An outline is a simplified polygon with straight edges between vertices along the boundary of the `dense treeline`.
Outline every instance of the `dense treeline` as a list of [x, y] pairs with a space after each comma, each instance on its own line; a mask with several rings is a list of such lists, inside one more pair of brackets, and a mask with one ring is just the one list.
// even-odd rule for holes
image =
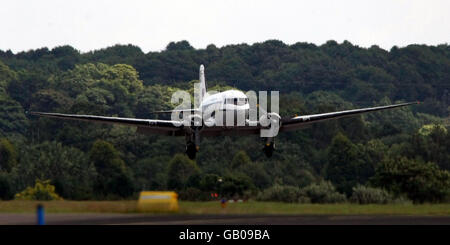
[[[450, 47], [446, 45], [432, 46], [412, 45], [387, 51], [376, 46], [361, 48], [346, 41], [340, 44], [330, 41], [320, 46], [304, 43], [287, 45], [274, 39], [263, 43], [231, 45], [220, 48], [210, 44], [206, 49], [195, 49], [186, 41], [170, 43], [164, 51], [144, 53], [134, 45], [119, 45], [83, 54], [68, 45], [51, 49], [44, 48], [15, 54], [10, 51], [0, 51], [0, 199], [8, 199], [40, 180], [49, 180], [61, 197], [68, 199], [107, 199], [132, 197], [142, 189], [175, 189], [185, 199], [208, 200], [215, 191], [228, 198], [235, 196], [271, 200], [309, 202], [333, 202], [350, 200], [361, 203], [371, 202], [360, 198], [370, 196], [373, 202], [384, 203], [388, 200], [410, 199], [416, 202], [438, 202], [448, 200], [450, 191], [450, 137], [448, 122], [450, 98]], [[170, 109], [174, 107], [170, 102], [171, 94], [178, 89], [190, 90], [198, 75], [198, 64], [205, 64], [208, 87], [217, 90], [233, 87], [244, 90], [280, 90], [280, 114], [287, 115], [323, 112], [406, 101], [424, 101], [420, 105], [321, 123], [299, 131], [280, 134], [276, 141], [276, 154], [267, 160], [261, 151], [262, 143], [259, 136], [211, 138], [204, 138], [196, 162], [179, 153], [184, 151], [184, 139], [136, 134], [134, 128], [39, 118], [26, 115], [29, 110], [152, 118], [151, 111]]]

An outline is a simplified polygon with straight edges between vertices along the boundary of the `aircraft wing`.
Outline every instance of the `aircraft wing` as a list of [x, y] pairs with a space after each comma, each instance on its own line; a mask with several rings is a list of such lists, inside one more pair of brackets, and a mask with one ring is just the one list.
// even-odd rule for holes
[[[166, 135], [173, 136], [180, 136], [185, 135], [185, 128], [177, 121], [166, 120], [111, 117], [88, 115], [65, 114], [57, 113], [35, 112], [30, 112], [30, 114], [46, 117], [65, 119], [83, 121], [104, 123], [128, 125], [129, 126], [137, 126], [137, 133]], [[420, 103], [418, 102], [409, 102], [411, 103], [406, 103], [384, 106], [373, 107], [360, 109], [349, 110], [334, 112], [300, 116], [284, 119], [282, 121], [280, 132], [293, 130], [301, 128], [309, 124], [337, 118], [352, 116], [368, 112], [395, 108]], [[215, 127], [205, 128], [202, 132], [203, 136], [237, 135], [259, 134], [262, 127], [258, 122], [256, 126], [247, 126], [227, 128], [225, 127]]]
[[183, 126], [175, 126], [180, 124], [179, 122], [168, 120], [142, 119], [131, 118], [111, 117], [88, 115], [65, 114], [57, 113], [35, 112], [29, 112], [29, 114], [34, 115], [45, 117], [64, 119], [81, 121], [94, 122], [114, 124], [119, 124], [131, 126], [137, 126], [138, 132], [146, 134], [155, 134], [168, 135], [175, 136], [184, 135], [184, 131]]
[[334, 112], [317, 114], [309, 115], [298, 116], [282, 120], [282, 124], [280, 130], [281, 131], [288, 131], [297, 129], [302, 127], [308, 124], [319, 122], [327, 120], [340, 118], [345, 117], [352, 116], [364, 113], [400, 107], [416, 104], [420, 102], [410, 102], [408, 103], [404, 103], [392, 105], [374, 107], [358, 109], [349, 110]]

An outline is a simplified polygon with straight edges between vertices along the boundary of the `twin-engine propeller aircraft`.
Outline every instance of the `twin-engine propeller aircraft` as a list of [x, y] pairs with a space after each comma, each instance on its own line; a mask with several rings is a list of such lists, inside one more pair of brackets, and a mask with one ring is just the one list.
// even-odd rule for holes
[[[200, 103], [199, 106], [193, 109], [186, 109], [167, 111], [161, 111], [156, 113], [172, 113], [172, 120], [146, 119], [111, 117], [88, 115], [64, 114], [58, 113], [36, 112], [30, 112], [30, 114], [46, 117], [94, 122], [118, 124], [133, 126], [137, 126], [137, 132], [147, 134], [157, 134], [171, 136], [184, 136], [186, 141], [186, 154], [193, 160], [199, 150], [200, 136], [204, 137], [226, 135], [240, 135], [261, 134], [265, 141], [263, 150], [267, 157], [271, 157], [274, 150], [274, 139], [278, 132], [289, 131], [299, 129], [306, 125], [327, 120], [357, 115], [363, 113], [417, 104], [418, 102], [405, 103], [367, 108], [317, 114], [288, 117], [281, 117], [277, 112], [268, 112], [263, 109], [259, 110], [262, 115], [254, 120], [250, 116], [250, 109], [251, 101], [247, 95], [240, 91], [236, 90], [228, 90], [223, 92], [212, 94], [207, 93], [204, 71], [204, 66], [201, 64], [199, 78], [200, 84], [199, 99]], [[240, 124], [233, 120], [229, 124], [229, 115], [243, 115], [244, 119]], [[184, 114], [182, 119], [174, 117], [174, 113], [179, 113]], [[220, 120], [227, 120], [225, 125], [217, 122]]]

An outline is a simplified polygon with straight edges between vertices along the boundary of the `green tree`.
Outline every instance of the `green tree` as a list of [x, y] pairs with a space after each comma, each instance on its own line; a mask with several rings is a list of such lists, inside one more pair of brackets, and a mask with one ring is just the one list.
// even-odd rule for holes
[[347, 194], [351, 194], [352, 188], [354, 186], [359, 182], [357, 173], [359, 164], [358, 159], [358, 149], [347, 137], [340, 133], [338, 133], [333, 139], [331, 144], [328, 150], [328, 165], [326, 169], [327, 179], [331, 181], [336, 187], [338, 191], [343, 192]]
[[7, 89], [10, 83], [15, 82], [17, 79], [17, 74], [13, 71], [6, 65], [2, 62], [0, 60], [0, 96], [1, 94], [5, 94], [7, 93]]
[[16, 101], [5, 95], [0, 93], [0, 134], [3, 135], [20, 134], [24, 135], [25, 134], [29, 124], [29, 122], [25, 116], [23, 107]]
[[168, 181], [167, 185], [169, 189], [180, 190], [186, 189], [189, 183], [192, 178], [200, 173], [200, 170], [195, 161], [189, 159], [186, 155], [182, 154], [176, 154], [169, 163], [168, 176]]
[[245, 153], [247, 152], [240, 150], [242, 151], [238, 151], [233, 158], [233, 159], [231, 162], [231, 169], [236, 169], [242, 166], [244, 166], [250, 164], [251, 164], [251, 160], [247, 154]]
[[356, 176], [360, 184], [364, 184], [375, 174], [375, 170], [379, 163], [385, 158], [389, 151], [388, 147], [379, 140], [371, 140], [364, 144], [358, 144], [356, 145], [358, 153], [358, 164], [356, 172]]
[[412, 200], [415, 202], [438, 202], [446, 200], [450, 197], [450, 173], [445, 170], [440, 170], [436, 164], [431, 162], [424, 163], [422, 160], [410, 159], [401, 156], [401, 158], [385, 159], [378, 167], [375, 175], [371, 181], [374, 185], [390, 191], [398, 195], [405, 194]]
[[0, 172], [0, 200], [9, 200], [13, 198], [14, 196], [14, 189], [10, 174], [4, 173], [5, 172]]
[[140, 160], [136, 162], [133, 168], [135, 175], [136, 186], [143, 190], [163, 190], [167, 188], [167, 178], [168, 164], [170, 161], [170, 157], [165, 155], [164, 156], [148, 157]]
[[255, 186], [256, 187], [261, 189], [266, 188], [272, 184], [271, 179], [271, 178], [260, 162], [251, 162], [249, 163], [241, 166], [238, 170], [238, 171], [243, 173], [250, 177], [252, 181]]
[[0, 171], [10, 172], [13, 167], [17, 164], [17, 154], [15, 149], [13, 145], [5, 138], [1, 139], [0, 140]]
[[194, 48], [190, 45], [188, 41], [184, 40], [177, 42], [171, 42], [167, 45], [166, 50], [170, 51], [183, 50], [193, 50]]
[[19, 163], [16, 168], [12, 173], [16, 176], [18, 188], [24, 188], [33, 184], [36, 179], [48, 179], [55, 186], [56, 190], [63, 198], [70, 199], [88, 199], [92, 197], [93, 187], [93, 180], [96, 174], [94, 166], [89, 163], [88, 155], [74, 147], [69, 147], [55, 141], [49, 142], [47, 141], [40, 144], [35, 144], [30, 146], [24, 145], [20, 147], [20, 154]]
[[93, 164], [97, 172], [97, 177], [94, 186], [94, 191], [99, 195], [105, 197], [109, 195], [116, 195], [122, 197], [126, 197], [132, 195], [134, 191], [134, 185], [131, 172], [127, 167], [122, 159], [120, 158], [119, 153], [110, 143], [98, 139], [93, 145], [90, 151], [89, 156], [90, 160]]
[[[105, 110], [103, 113], [114, 114], [118, 114], [126, 116], [133, 116], [132, 112], [137, 103], [137, 94], [143, 90], [143, 83], [139, 79], [137, 71], [131, 65], [117, 64], [112, 66], [101, 63], [94, 64], [90, 64], [76, 65], [75, 68], [61, 75], [60, 81], [56, 81], [56, 86], [62, 89], [71, 96], [76, 98], [74, 108], [83, 109], [82, 112], [89, 112], [90, 106], [92, 106], [92, 109], [98, 108], [98, 104], [102, 105]], [[79, 105], [80, 103], [85, 105]]]
[[444, 126], [439, 124], [432, 125], [425, 125], [419, 129], [418, 133], [414, 134], [411, 138], [409, 147], [405, 147], [405, 155], [411, 158], [416, 157], [420, 157], [426, 161], [434, 162], [443, 169], [450, 170], [450, 151], [447, 149], [450, 149], [450, 134]]
[[200, 182], [200, 189], [204, 191], [210, 192], [212, 191], [217, 192], [219, 189], [220, 185], [223, 180], [219, 175], [215, 174], [204, 174], [201, 179]]
[[70, 108], [73, 103], [72, 99], [68, 97], [65, 93], [51, 89], [44, 89], [38, 91], [34, 93], [30, 108], [31, 110], [36, 111], [51, 111], [56, 112], [64, 110], [66, 108]]

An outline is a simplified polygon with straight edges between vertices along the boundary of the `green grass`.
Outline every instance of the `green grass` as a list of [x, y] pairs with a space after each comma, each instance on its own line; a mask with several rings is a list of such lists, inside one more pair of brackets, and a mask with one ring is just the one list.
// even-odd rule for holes
[[[257, 202], [253, 201], [245, 203], [231, 203], [227, 204], [226, 208], [222, 208], [219, 202], [190, 202], [180, 201], [179, 204], [180, 209], [178, 214], [290, 214], [321, 215], [442, 215], [446, 216], [450, 215], [450, 204], [423, 204], [419, 205], [405, 204], [371, 205], [343, 204], [295, 204], [268, 202]], [[42, 203], [48, 213], [136, 213], [136, 207], [137, 201], [50, 201], [46, 202], [28, 201], [0, 201], [0, 213], [33, 213], [38, 203]]]
[[0, 201], [0, 213], [26, 213], [35, 212], [37, 204], [42, 204], [45, 208], [46, 212], [55, 213], [127, 213], [136, 212], [136, 207], [137, 201], [30, 201], [15, 200], [11, 201]]
[[215, 214], [219, 213], [228, 214], [285, 214], [328, 215], [377, 215], [381, 214], [388, 215], [450, 215], [450, 204], [425, 204], [421, 205], [405, 204], [371, 205], [345, 204], [296, 204], [268, 202], [229, 203], [226, 208], [221, 208], [219, 203], [211, 202], [182, 202], [180, 205], [180, 212], [184, 212], [194, 214]]

